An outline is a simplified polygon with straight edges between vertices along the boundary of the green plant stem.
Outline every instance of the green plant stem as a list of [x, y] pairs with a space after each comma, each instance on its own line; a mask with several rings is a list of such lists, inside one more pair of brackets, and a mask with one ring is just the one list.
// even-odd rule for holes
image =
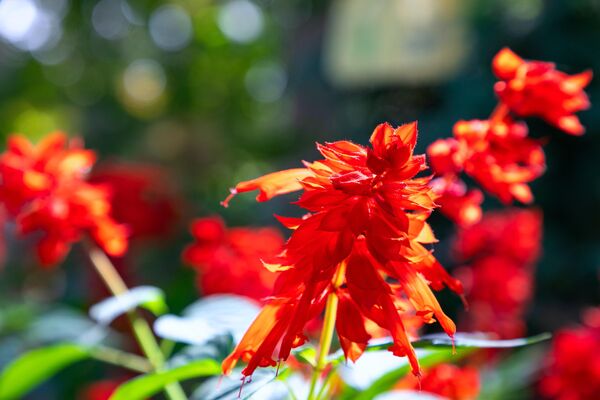
[[339, 298], [336, 292], [343, 282], [345, 274], [346, 265], [343, 261], [338, 267], [336, 272], [332, 280], [332, 292], [328, 295], [325, 312], [324, 321], [319, 343], [319, 348], [315, 366], [313, 370], [308, 397], [308, 400], [314, 400], [318, 398], [316, 391], [318, 381], [322, 373], [325, 369], [327, 365], [327, 357], [329, 353], [335, 329], [336, 315], [339, 302]]
[[[135, 310], [131, 310], [127, 314], [137, 341], [146, 357], [156, 372], [164, 369], [165, 361], [163, 354], [147, 321], [141, 317]], [[128, 291], [128, 289], [118, 272], [108, 257], [104, 252], [91, 242], [87, 242], [87, 249], [90, 259], [96, 270], [114, 296], [120, 295]], [[176, 382], [165, 386], [165, 392], [170, 400], [186, 400], [187, 397], [180, 384]]]
[[92, 358], [111, 364], [123, 367], [136, 372], [144, 373], [153, 372], [153, 365], [145, 358], [137, 355], [121, 351], [121, 350], [101, 346], [92, 348], [90, 352]]

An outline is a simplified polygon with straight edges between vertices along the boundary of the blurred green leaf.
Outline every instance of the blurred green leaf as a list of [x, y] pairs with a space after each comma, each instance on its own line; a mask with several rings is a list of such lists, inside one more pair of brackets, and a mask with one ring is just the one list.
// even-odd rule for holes
[[127, 400], [146, 399], [160, 391], [169, 384], [175, 382], [195, 378], [217, 375], [221, 373], [221, 369], [220, 364], [213, 360], [207, 359], [193, 362], [183, 366], [171, 369], [140, 376], [121, 385], [112, 396], [110, 400]]
[[301, 362], [309, 364], [312, 366], [316, 366], [316, 349], [311, 346], [303, 346], [294, 351], [294, 356]]
[[0, 399], [5, 400], [18, 399], [55, 374], [69, 365], [89, 357], [89, 352], [85, 347], [74, 344], [58, 344], [53, 346], [36, 349], [26, 353], [6, 367], [2, 372], [0, 376]]
[[104, 299], [90, 308], [89, 313], [92, 318], [103, 325], [108, 325], [115, 319], [121, 315], [132, 310], [137, 307], [142, 307], [159, 316], [168, 311], [168, 306], [166, 305], [164, 292], [158, 288], [150, 286], [142, 286], [133, 288], [122, 294]]

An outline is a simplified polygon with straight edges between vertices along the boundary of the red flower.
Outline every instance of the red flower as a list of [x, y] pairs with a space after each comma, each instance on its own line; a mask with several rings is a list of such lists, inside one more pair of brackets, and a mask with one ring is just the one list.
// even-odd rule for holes
[[566, 400], [596, 400], [600, 391], [600, 325], [598, 315], [600, 309], [596, 308], [592, 313], [596, 314], [594, 320], [585, 321], [585, 326], [563, 330], [557, 333], [554, 339], [548, 359], [548, 364], [540, 383], [540, 392], [551, 399]]
[[90, 181], [110, 188], [113, 206], [112, 214], [116, 220], [128, 227], [131, 239], [160, 238], [168, 236], [172, 231], [179, 217], [178, 209], [181, 203], [178, 193], [174, 189], [166, 172], [157, 166], [152, 165], [128, 163], [105, 163], [93, 171]]
[[541, 236], [541, 214], [535, 211], [514, 209], [506, 211], [489, 213], [484, 216], [481, 222], [459, 232], [455, 247], [458, 259], [469, 260], [469, 267], [464, 267], [461, 274], [467, 288], [470, 309], [466, 316], [465, 329], [473, 331], [493, 332], [504, 338], [512, 338], [522, 336], [525, 332], [524, 313], [533, 293], [533, 265], [539, 256]]
[[477, 182], [481, 187], [504, 203], [509, 204], [515, 200], [530, 204], [534, 198], [528, 184], [542, 175], [545, 169], [545, 156], [539, 142], [529, 138], [526, 123], [512, 119], [511, 113], [521, 117], [538, 116], [572, 134], [582, 134], [584, 130], [574, 113], [589, 107], [589, 101], [583, 89], [591, 79], [591, 71], [571, 76], [555, 70], [552, 63], [525, 62], [506, 47], [495, 56], [493, 63], [494, 72], [502, 81], [496, 83], [495, 90], [501, 101], [488, 120], [459, 121], [454, 125], [453, 138], [437, 140], [429, 146], [427, 151], [434, 173], [441, 178], [433, 181], [435, 191], [440, 197], [437, 202], [441, 205], [442, 212], [461, 226], [476, 223], [481, 216], [480, 204], [482, 200], [480, 193], [466, 189], [466, 185], [458, 177], [463, 172]]
[[37, 252], [42, 266], [51, 266], [62, 260], [66, 255], [72, 243], [81, 239], [84, 233], [90, 235], [108, 254], [117, 256], [123, 254], [127, 247], [126, 229], [114, 221], [110, 216], [109, 192], [105, 187], [88, 183], [84, 180], [95, 160], [94, 152], [82, 148], [78, 140], [68, 142], [66, 136], [60, 132], [45, 137], [36, 147], [20, 135], [9, 138], [7, 151], [0, 156], [0, 199], [11, 217], [16, 218], [18, 232], [22, 234], [41, 232], [43, 237], [37, 242]]
[[526, 209], [511, 208], [500, 211], [495, 211], [486, 213], [483, 220], [479, 223], [459, 231], [454, 244], [455, 254], [461, 260], [470, 260], [490, 256], [503, 256], [525, 266], [534, 264], [539, 257], [541, 249], [542, 229], [542, 215], [540, 211]]
[[493, 61], [493, 70], [495, 74], [501, 81], [496, 83], [494, 87], [496, 93], [502, 102], [508, 106], [512, 112], [522, 117], [531, 116], [538, 116], [568, 133], [575, 135], [582, 135], [585, 130], [578, 118], [574, 113], [589, 108], [590, 104], [587, 96], [583, 90], [592, 79], [592, 71], [590, 70], [574, 75], [569, 75], [556, 70], [553, 63], [523, 60], [508, 48], [504, 48], [495, 57]]
[[182, 257], [185, 263], [190, 265], [199, 272], [197, 283], [203, 294], [232, 293], [246, 296], [257, 300], [261, 300], [271, 293], [276, 275], [264, 267], [261, 260], [267, 258], [272, 258], [281, 251], [284, 241], [279, 231], [273, 228], [233, 228], [227, 229], [221, 219], [217, 217], [209, 217], [195, 220], [192, 224], [191, 231], [196, 242], [188, 246], [184, 251]]
[[332, 293], [337, 295], [340, 303], [336, 321], [337, 332], [346, 356], [353, 360], [360, 356], [370, 337], [365, 328], [367, 318], [389, 332], [395, 341], [390, 350], [400, 356], [408, 356], [414, 373], [419, 374], [418, 361], [408, 338], [401, 314], [394, 301], [398, 294], [387, 279], [397, 282], [402, 291], [415, 307], [418, 316], [425, 322], [432, 322], [435, 317], [450, 336], [454, 335], [455, 325], [442, 311], [430, 288], [440, 289], [445, 285], [460, 293], [462, 289], [460, 283], [449, 276], [425, 246], [436, 241], [426, 220], [433, 208], [435, 196], [428, 184], [430, 178], [415, 178], [417, 174], [426, 168], [424, 157], [412, 155], [417, 135], [416, 122], [393, 129], [389, 124], [380, 124], [371, 135], [371, 148], [344, 141], [316, 145], [324, 159], [306, 164], [306, 168], [283, 171], [238, 184], [231, 194], [259, 189], [258, 201], [263, 201], [277, 195], [302, 189], [303, 193], [297, 203], [311, 213], [301, 219], [280, 219], [286, 226], [294, 230], [281, 254], [268, 262], [270, 268], [280, 272], [272, 297], [235, 350], [223, 363], [224, 372], [229, 373], [239, 359], [249, 363], [242, 373], [248, 377], [256, 368], [272, 365], [287, 359], [292, 348], [301, 345], [306, 339], [302, 331], [307, 322], [322, 312], [326, 298]]
[[123, 382], [119, 380], [102, 380], [93, 383], [87, 386], [83, 391], [78, 398], [81, 400], [109, 400], [116, 390]]
[[439, 211], [460, 226], [469, 226], [479, 221], [482, 215], [481, 203], [483, 202], [483, 195], [481, 191], [476, 189], [468, 190], [465, 183], [454, 175], [448, 175], [431, 180], [431, 186], [434, 192], [441, 196], [435, 200], [440, 207]]
[[445, 399], [454, 400], [474, 400], [478, 398], [480, 387], [480, 379], [479, 372], [475, 368], [468, 366], [461, 367], [451, 364], [443, 363], [430, 368], [425, 371], [420, 381], [416, 381], [415, 378], [408, 377], [402, 380], [397, 386], [398, 389], [419, 389], [424, 392], [431, 393], [441, 396]]

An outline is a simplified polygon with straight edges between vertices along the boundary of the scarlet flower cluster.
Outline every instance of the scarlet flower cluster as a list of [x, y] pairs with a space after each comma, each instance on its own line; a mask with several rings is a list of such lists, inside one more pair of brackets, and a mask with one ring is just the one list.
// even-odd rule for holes
[[539, 388], [541, 393], [551, 399], [564, 400], [592, 400], [597, 399], [600, 392], [600, 308], [595, 308], [586, 312], [583, 326], [565, 329], [556, 333], [547, 361], [547, 366], [541, 379]]
[[423, 392], [435, 394], [441, 396], [445, 399], [454, 400], [473, 400], [477, 399], [480, 391], [480, 378], [478, 370], [472, 367], [468, 366], [461, 367], [453, 364], [442, 363], [425, 370], [423, 375], [419, 382], [415, 382], [415, 378], [408, 377], [403, 380], [396, 386], [401, 389], [418, 389]]
[[230, 293], [246, 296], [257, 300], [261, 300], [271, 293], [276, 278], [276, 274], [264, 268], [260, 260], [274, 257], [281, 251], [284, 241], [280, 232], [273, 228], [227, 228], [220, 217], [210, 217], [194, 220], [191, 226], [191, 232], [195, 240], [193, 244], [187, 246], [182, 255], [183, 261], [198, 271], [197, 286], [203, 294]]
[[443, 312], [430, 287], [438, 290], [446, 286], [462, 294], [462, 285], [447, 273], [425, 246], [437, 241], [426, 221], [435, 206], [435, 195], [429, 184], [429, 178], [417, 178], [417, 174], [426, 168], [424, 156], [412, 155], [417, 139], [416, 122], [394, 128], [388, 124], [377, 125], [370, 139], [371, 146], [362, 146], [345, 140], [316, 146], [324, 159], [310, 163], [305, 163], [305, 167], [278, 172], [238, 184], [231, 194], [259, 190], [257, 200], [264, 201], [278, 195], [304, 190], [296, 204], [310, 212], [302, 218], [278, 218], [282, 223], [293, 231], [280, 254], [266, 263], [267, 267], [279, 273], [272, 296], [235, 350], [223, 363], [223, 371], [228, 374], [240, 359], [248, 363], [242, 374], [249, 377], [257, 367], [273, 366], [289, 357], [292, 348], [302, 344], [307, 340], [302, 330], [308, 322], [323, 311], [327, 297], [334, 294], [339, 300], [336, 322], [336, 331], [346, 357], [354, 361], [363, 353], [371, 336], [366, 329], [367, 321], [373, 322], [389, 332], [395, 342], [390, 349], [397, 356], [408, 356], [414, 374], [419, 374], [419, 363], [408, 337], [402, 314], [395, 300], [400, 294], [410, 301], [422, 322], [431, 323], [436, 319], [451, 337], [455, 332], [455, 325]]
[[437, 140], [429, 146], [427, 151], [433, 171], [439, 177], [432, 181], [432, 187], [441, 196], [438, 200], [442, 212], [458, 224], [464, 226], [477, 222], [481, 217], [482, 192], [477, 189], [468, 189], [459, 174], [464, 173], [477, 182], [482, 188], [505, 204], [509, 204], [516, 200], [527, 204], [534, 200], [528, 184], [542, 175], [545, 170], [545, 157], [540, 141], [529, 138], [527, 124], [513, 117], [537, 116], [570, 134], [577, 135], [583, 134], [584, 129], [575, 113], [589, 107], [589, 101], [583, 89], [591, 81], [592, 73], [588, 71], [575, 75], [568, 75], [555, 69], [554, 64], [535, 61], [525, 61], [506, 47], [496, 55], [493, 61], [493, 72], [501, 80], [493, 86], [500, 102], [488, 120], [459, 121], [455, 124], [452, 138]]
[[539, 256], [541, 244], [542, 217], [540, 212], [531, 210], [510, 209], [502, 211], [486, 213], [480, 222], [459, 231], [455, 245], [456, 254], [460, 260], [468, 262], [469, 266], [462, 269], [462, 277], [467, 289], [470, 309], [466, 315], [465, 330], [492, 332], [503, 338], [513, 338], [521, 336], [525, 333], [523, 315], [532, 295], [533, 289], [533, 268]]
[[119, 256], [125, 253], [128, 244], [126, 228], [113, 220], [111, 216], [110, 192], [108, 188], [87, 182], [86, 177], [95, 161], [95, 152], [84, 149], [79, 140], [70, 140], [62, 133], [54, 133], [46, 137], [36, 146], [20, 135], [9, 137], [7, 150], [0, 156], [0, 201], [4, 206], [10, 218], [15, 218], [18, 232], [23, 235], [38, 232], [42, 235], [36, 244], [38, 257], [42, 266], [53, 266], [65, 257], [73, 243], [79, 241], [85, 233], [94, 240], [110, 255]]

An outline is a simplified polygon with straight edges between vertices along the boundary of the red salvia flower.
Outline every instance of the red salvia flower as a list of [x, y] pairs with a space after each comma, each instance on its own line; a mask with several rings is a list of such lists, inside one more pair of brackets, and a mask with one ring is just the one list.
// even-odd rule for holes
[[587, 96], [583, 90], [592, 79], [592, 71], [590, 70], [574, 75], [570, 75], [556, 70], [553, 63], [534, 61], [526, 61], [522, 59], [508, 48], [504, 48], [495, 57], [493, 61], [493, 70], [495, 74], [501, 81], [496, 83], [494, 87], [496, 93], [502, 102], [513, 112], [521, 117], [532, 116], [540, 117], [571, 135], [582, 135], [585, 130], [575, 113], [589, 108], [590, 104]]
[[467, 288], [470, 310], [466, 317], [465, 329], [473, 331], [492, 332], [503, 338], [512, 338], [521, 336], [526, 332], [523, 316], [533, 293], [533, 267], [540, 254], [542, 220], [541, 213], [530, 210], [511, 209], [503, 211], [486, 213], [479, 223], [459, 231], [455, 245], [455, 250], [458, 260], [467, 261], [469, 266], [462, 269], [462, 276]]
[[72, 243], [81, 239], [83, 234], [88, 234], [110, 255], [118, 256], [123, 254], [127, 247], [127, 235], [124, 226], [117, 224], [110, 216], [111, 205], [109, 201], [110, 193], [106, 187], [85, 182], [86, 176], [95, 161], [95, 155], [92, 151], [83, 149], [79, 141], [75, 140], [69, 142], [64, 134], [56, 133], [48, 136], [35, 146], [22, 136], [13, 136], [9, 138], [7, 150], [0, 156], [0, 199], [10, 216], [16, 219], [18, 231], [22, 234], [41, 232], [42, 236], [37, 243], [37, 253], [42, 266], [51, 266], [62, 260], [66, 255]]
[[541, 393], [551, 399], [564, 400], [596, 400], [600, 391], [600, 308], [588, 311], [589, 318], [584, 318], [584, 326], [562, 330], [556, 334], [547, 360], [547, 365], [539, 387]]
[[203, 294], [232, 293], [249, 297], [257, 300], [261, 300], [271, 293], [276, 275], [264, 267], [261, 260], [274, 257], [280, 252], [284, 242], [282, 235], [276, 228], [227, 228], [222, 220], [218, 216], [194, 220], [191, 226], [191, 232], [195, 240], [193, 244], [187, 246], [182, 255], [183, 261], [198, 271], [197, 285]]
[[450, 277], [424, 245], [437, 241], [426, 221], [435, 204], [435, 195], [429, 185], [429, 178], [416, 178], [417, 174], [426, 168], [424, 157], [412, 155], [417, 137], [416, 122], [395, 128], [383, 123], [374, 129], [368, 148], [345, 140], [316, 146], [325, 159], [306, 164], [305, 168], [287, 170], [238, 184], [231, 194], [259, 190], [258, 200], [263, 201], [278, 195], [299, 190], [304, 190], [297, 204], [311, 212], [302, 219], [280, 218], [281, 222], [293, 231], [281, 254], [266, 263], [269, 268], [280, 273], [270, 300], [234, 351], [223, 363], [223, 372], [228, 373], [240, 359], [249, 363], [242, 373], [248, 377], [258, 367], [270, 366], [287, 359], [292, 348], [301, 345], [306, 339], [302, 331], [307, 322], [321, 313], [328, 295], [336, 292], [340, 302], [336, 322], [338, 336], [346, 357], [355, 360], [362, 354], [370, 337], [365, 327], [367, 318], [392, 334], [394, 345], [389, 349], [399, 356], [408, 356], [414, 373], [419, 374], [418, 360], [408, 338], [405, 325], [395, 302], [397, 286], [413, 305], [422, 321], [431, 322], [436, 318], [451, 337], [455, 331], [454, 323], [445, 315], [430, 288], [441, 289], [445, 285], [460, 293], [463, 289], [458, 281]]
[[437, 140], [428, 147], [427, 151], [433, 171], [439, 178], [432, 182], [435, 191], [440, 197], [436, 202], [441, 205], [441, 212], [461, 226], [467, 226], [477, 222], [481, 216], [480, 205], [483, 199], [480, 192], [468, 189], [459, 176], [463, 173], [473, 179], [482, 188], [505, 204], [517, 201], [527, 204], [534, 200], [528, 184], [542, 175], [545, 169], [545, 156], [539, 141], [528, 138], [528, 128], [524, 122], [512, 119], [516, 117], [537, 116], [569, 133], [578, 135], [583, 134], [584, 129], [575, 113], [589, 107], [589, 101], [583, 89], [591, 81], [592, 71], [570, 76], [556, 70], [553, 64], [534, 61], [525, 61], [505, 47], [493, 59], [493, 71], [501, 81], [495, 84], [495, 90], [500, 102], [488, 120], [459, 121], [454, 125], [453, 138]]
[[428, 154], [435, 173], [442, 176], [432, 182], [433, 189], [441, 196], [437, 201], [441, 206], [441, 211], [462, 226], [466, 226], [478, 221], [481, 216], [480, 204], [483, 200], [481, 193], [476, 190], [467, 190], [466, 186], [458, 177], [458, 173], [463, 172], [472, 178], [484, 189], [506, 204], [516, 200], [525, 203], [533, 202], [533, 196], [527, 184], [541, 175], [545, 169], [545, 157], [540, 143], [527, 137], [527, 127], [522, 123], [517, 123], [506, 117], [500, 120], [486, 120], [458, 121], [454, 127], [454, 138], [435, 141], [428, 149]]

